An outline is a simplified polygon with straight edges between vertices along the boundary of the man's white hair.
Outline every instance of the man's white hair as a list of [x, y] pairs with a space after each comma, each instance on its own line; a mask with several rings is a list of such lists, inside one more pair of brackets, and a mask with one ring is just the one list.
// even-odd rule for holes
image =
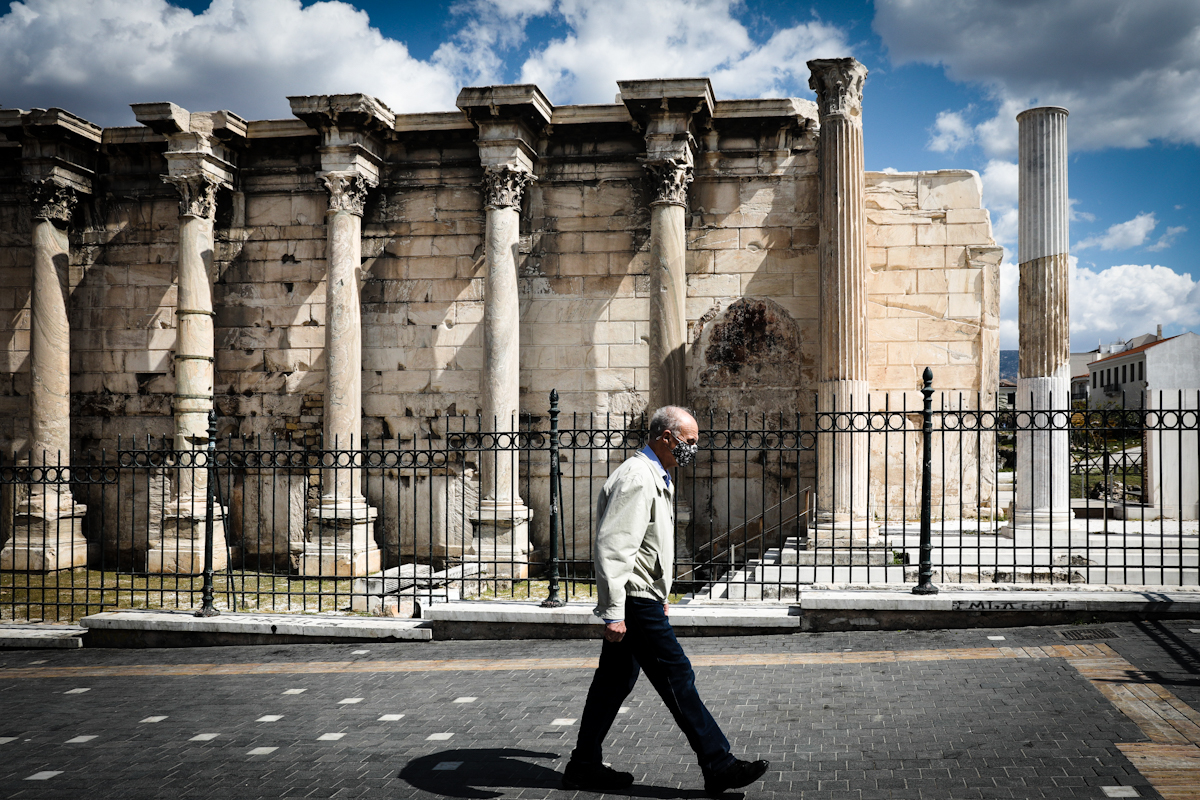
[[668, 405], [660, 408], [654, 412], [649, 421], [649, 436], [651, 440], [657, 439], [664, 431], [669, 429], [675, 433], [682, 426], [695, 418], [687, 408], [672, 405]]

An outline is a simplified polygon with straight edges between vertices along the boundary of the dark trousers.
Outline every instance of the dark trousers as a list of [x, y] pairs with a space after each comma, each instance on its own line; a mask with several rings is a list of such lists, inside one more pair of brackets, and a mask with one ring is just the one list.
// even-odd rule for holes
[[644, 671], [696, 753], [700, 766], [706, 771], [722, 770], [733, 763], [729, 742], [699, 696], [695, 686], [695, 677], [691, 664], [678, 642], [660, 601], [630, 597], [626, 601], [626, 633], [620, 643], [604, 641], [599, 663], [587, 696], [578, 739], [572, 758], [581, 762], [600, 763], [602, 759], [602, 744], [623, 702], [636, 684], [640, 669]]

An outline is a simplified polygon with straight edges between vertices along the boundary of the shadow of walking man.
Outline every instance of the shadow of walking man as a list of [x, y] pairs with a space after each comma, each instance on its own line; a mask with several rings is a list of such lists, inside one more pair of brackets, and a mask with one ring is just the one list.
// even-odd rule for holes
[[[398, 777], [417, 789], [442, 797], [489, 799], [503, 797], [507, 790], [560, 788], [562, 775], [559, 771], [527, 759], [558, 760], [558, 754], [510, 748], [490, 749], [459, 749], [442, 751], [414, 759], [401, 770]], [[706, 797], [702, 791], [642, 785], [636, 784], [625, 791], [614, 793], [626, 796], [665, 800]], [[742, 794], [728, 794], [729, 800], [737, 800]]]
[[558, 759], [558, 754], [508, 748], [495, 749], [463, 749], [447, 750], [413, 759], [401, 770], [399, 777], [415, 788], [445, 797], [490, 799], [501, 797], [504, 789], [543, 788], [558, 788], [561, 783], [561, 774], [557, 771], [526, 759]]

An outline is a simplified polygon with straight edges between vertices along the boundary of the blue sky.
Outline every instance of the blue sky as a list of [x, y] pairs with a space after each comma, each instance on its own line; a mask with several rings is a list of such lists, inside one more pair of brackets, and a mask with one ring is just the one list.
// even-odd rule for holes
[[1002, 348], [1016, 347], [1016, 112], [1031, 105], [1063, 105], [1070, 109], [1072, 228], [1072, 345], [1077, 350], [1151, 331], [1161, 322], [1168, 334], [1200, 329], [1200, 219], [1194, 188], [1200, 173], [1200, 3], [1192, 0], [856, 0], [818, 3], [715, 0], [459, 0], [453, 3], [365, 0], [351, 3], [284, 0], [24, 0], [0, 16], [0, 106], [62, 107], [102, 125], [133, 124], [128, 103], [170, 100], [193, 110], [228, 108], [249, 119], [288, 116], [286, 95], [362, 91], [377, 95], [398, 112], [450, 109], [461, 85], [537, 82], [556, 104], [612, 101], [618, 79], [694, 75], [711, 76], [718, 97], [808, 96], [806, 59], [851, 54], [868, 66], [864, 114], [867, 169], [969, 168], [981, 172], [996, 237], [1010, 254], [1002, 270]]

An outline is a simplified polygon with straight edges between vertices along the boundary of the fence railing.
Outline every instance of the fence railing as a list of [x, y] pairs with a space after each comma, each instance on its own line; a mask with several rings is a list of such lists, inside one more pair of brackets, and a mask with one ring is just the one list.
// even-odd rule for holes
[[[210, 614], [224, 610], [398, 614], [450, 598], [508, 596], [557, 602], [591, 596], [596, 499], [612, 468], [646, 444], [645, 420], [639, 416], [560, 413], [554, 393], [547, 415], [524, 417], [512, 432], [474, 417], [430, 418], [414, 438], [325, 449], [319, 440], [209, 439], [181, 452], [169, 440], [146, 439], [72, 459], [42, 459], [42, 466], [0, 463], [0, 619], [61, 621], [112, 608], [194, 608]], [[795, 599], [804, 588], [825, 585], [887, 585], [933, 591], [938, 583], [1011, 584], [1195, 585], [1200, 582], [1198, 395], [1150, 397], [1141, 409], [1027, 411], [981, 407], [980, 397], [934, 396], [928, 380], [919, 405], [767, 416], [700, 414], [701, 449], [694, 464], [677, 473], [675, 592], [715, 601]], [[824, 446], [849, 456], [820, 465]]]

